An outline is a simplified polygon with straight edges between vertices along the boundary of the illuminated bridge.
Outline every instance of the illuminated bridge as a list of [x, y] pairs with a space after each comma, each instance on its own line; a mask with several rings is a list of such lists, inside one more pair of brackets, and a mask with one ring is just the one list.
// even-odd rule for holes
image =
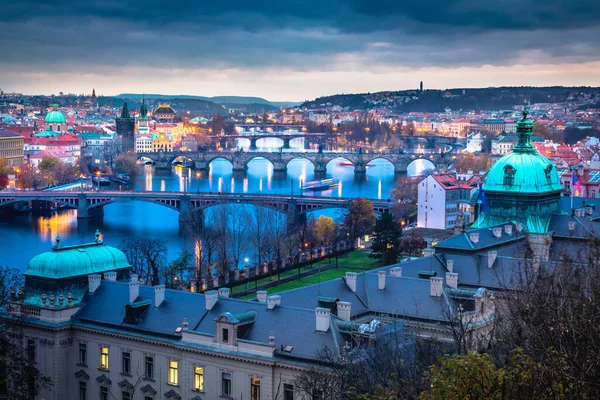
[[[302, 213], [331, 208], [347, 208], [354, 198], [345, 198], [259, 194], [214, 193], [164, 192], [78, 191], [36, 191], [8, 192], [2, 191], [0, 195], [0, 207], [22, 202], [43, 201], [77, 209], [79, 219], [104, 216], [103, 207], [116, 201], [144, 201], [157, 204], [179, 212], [179, 220], [183, 220], [192, 213], [201, 212], [205, 209], [216, 205], [227, 204], [248, 204], [266, 207], [285, 213], [288, 217], [288, 221], [293, 222]], [[375, 212], [382, 212], [389, 209], [393, 204], [388, 200], [372, 200]]]

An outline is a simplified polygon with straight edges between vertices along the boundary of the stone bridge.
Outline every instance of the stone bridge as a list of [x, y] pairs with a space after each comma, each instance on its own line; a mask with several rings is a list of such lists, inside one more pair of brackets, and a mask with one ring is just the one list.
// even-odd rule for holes
[[326, 172], [327, 164], [337, 158], [342, 158], [352, 163], [355, 174], [365, 173], [367, 164], [374, 160], [383, 159], [393, 164], [395, 173], [406, 174], [409, 164], [419, 159], [425, 159], [430, 161], [438, 168], [446, 168], [452, 160], [448, 153], [427, 153], [423, 154], [391, 153], [367, 153], [345, 152], [246, 152], [240, 151], [228, 152], [202, 151], [200, 152], [170, 152], [148, 153], [138, 153], [138, 157], [151, 160], [159, 167], [168, 168], [176, 158], [181, 156], [193, 162], [195, 169], [202, 170], [208, 170], [211, 162], [219, 158], [227, 160], [233, 165], [233, 171], [241, 171], [245, 172], [248, 168], [248, 163], [256, 158], [265, 158], [274, 165], [274, 172], [286, 172], [288, 163], [297, 158], [308, 159], [314, 166], [315, 176], [323, 176]]
[[266, 133], [262, 132], [259, 134], [233, 135], [223, 136], [210, 136], [212, 141], [217, 141], [221, 143], [221, 147], [226, 147], [223, 143], [238, 139], [246, 139], [250, 141], [249, 149], [254, 150], [258, 149], [257, 141], [263, 139], [280, 139], [283, 144], [281, 148], [286, 149], [292, 148], [290, 144], [293, 139], [304, 138], [304, 148], [308, 149], [311, 143], [314, 144], [322, 144], [329, 138], [334, 138], [338, 135], [333, 135], [322, 133], [296, 133], [292, 134], [276, 133]]
[[[200, 212], [209, 207], [225, 204], [250, 204], [270, 208], [286, 214], [290, 223], [296, 221], [299, 215], [306, 212], [330, 208], [347, 208], [354, 198], [344, 198], [259, 194], [214, 193], [168, 192], [80, 191], [32, 191], [14, 192], [0, 191], [0, 207], [21, 202], [44, 201], [64, 206], [78, 210], [77, 219], [83, 219], [103, 216], [103, 206], [118, 201], [144, 201], [158, 204], [179, 212], [179, 221], [185, 220], [191, 213]], [[371, 200], [375, 211], [380, 213], [389, 209], [394, 204], [387, 200]]]

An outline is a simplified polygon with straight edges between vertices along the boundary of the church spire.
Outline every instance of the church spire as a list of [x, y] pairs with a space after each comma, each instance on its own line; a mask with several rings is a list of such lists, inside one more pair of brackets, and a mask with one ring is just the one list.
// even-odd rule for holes
[[128, 110], [128, 106], [126, 102], [124, 102], [124, 103], [121, 114], [121, 118], [130, 118], [130, 115]]
[[145, 103], [145, 98], [143, 98], [143, 99], [140, 111], [140, 116], [143, 118], [147, 118], [148, 111], [147, 110]]
[[532, 144], [531, 139], [533, 132], [534, 124], [532, 120], [527, 118], [529, 112], [527, 107], [524, 107], [523, 114], [523, 118], [517, 122], [517, 127], [518, 143], [514, 146], [513, 151], [514, 152], [524, 153], [529, 152], [536, 152], [535, 148]]

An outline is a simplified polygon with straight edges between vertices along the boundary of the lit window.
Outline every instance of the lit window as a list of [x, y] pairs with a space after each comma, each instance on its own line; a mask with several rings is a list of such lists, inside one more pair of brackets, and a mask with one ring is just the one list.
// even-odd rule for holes
[[225, 396], [231, 396], [232, 390], [232, 374], [230, 373], [222, 373], [222, 395]]
[[178, 361], [169, 361], [169, 369], [168, 380], [168, 384], [173, 385], [178, 385]]
[[109, 368], [109, 348], [107, 347], [101, 347], [100, 364], [100, 368], [103, 369], [108, 370]]
[[195, 367], [194, 370], [194, 390], [200, 391], [204, 391], [204, 372], [202, 367]]
[[261, 397], [260, 392], [260, 379], [258, 378], [251, 378], [251, 400], [260, 400]]

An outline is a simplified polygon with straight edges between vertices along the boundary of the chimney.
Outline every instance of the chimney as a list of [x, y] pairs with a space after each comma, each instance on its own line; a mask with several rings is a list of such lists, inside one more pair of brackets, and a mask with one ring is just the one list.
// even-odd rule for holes
[[351, 317], [351, 302], [339, 301], [336, 303], [337, 307], [337, 316], [341, 319], [345, 321], [350, 321]]
[[270, 295], [272, 296], [268, 296], [266, 300], [267, 306], [268, 309], [271, 310], [275, 308], [276, 306], [280, 305], [281, 300], [281, 296], [279, 295]]
[[516, 228], [517, 232], [522, 232], [523, 225], [522, 222], [517, 222], [516, 224]]
[[382, 291], [385, 289], [386, 283], [386, 271], [379, 271], [378, 274], [378, 290]]
[[89, 293], [94, 293], [101, 283], [101, 275], [97, 274], [91, 274], [93, 275], [88, 275], [88, 289]]
[[326, 308], [317, 307], [315, 310], [316, 320], [316, 331], [321, 332], [326, 332], [329, 330], [330, 320], [330, 309]]
[[230, 296], [230, 289], [228, 288], [222, 288], [218, 289], [218, 296], [220, 297], [229, 298]]
[[396, 277], [401, 277], [402, 275], [402, 267], [394, 267], [390, 269], [390, 275]]
[[591, 206], [587, 206], [586, 208], [586, 212], [588, 215], [592, 215], [593, 211], [593, 207]]
[[492, 268], [497, 257], [497, 251], [493, 250], [489, 251], [488, 252], [488, 268]]
[[353, 272], [346, 272], [345, 276], [346, 282], [348, 286], [352, 291], [352, 292], [356, 292], [356, 285], [357, 277], [357, 273]]
[[158, 286], [154, 286], [155, 296], [155, 307], [160, 307], [165, 298], [165, 285], [156, 285]]
[[493, 235], [497, 238], [500, 238], [502, 235], [502, 228], [500, 227], [495, 227], [491, 230], [493, 231]]
[[569, 231], [574, 231], [576, 226], [576, 222], [574, 221], [569, 221], [568, 223], [568, 227]]
[[470, 233], [469, 237], [471, 242], [475, 244], [479, 242], [479, 232], [472, 232], [474, 233]]
[[435, 253], [435, 249], [433, 248], [428, 247], [423, 250], [424, 256], [424, 257], [433, 256]]
[[116, 281], [117, 276], [116, 272], [112, 271], [108, 272], [105, 272], [104, 275], [104, 279], [107, 280], [112, 281]]
[[262, 290], [256, 292], [257, 297], [257, 301], [263, 303], [265, 303], [267, 299], [267, 291]]
[[456, 289], [458, 284], [458, 273], [450, 272], [446, 272], [445, 277], [446, 275], [446, 282], [447, 286], [453, 289]]
[[131, 274], [130, 277], [130, 282], [139, 282], [138, 275], [139, 274]]
[[218, 292], [214, 290], [209, 290], [204, 293], [205, 297], [206, 305], [206, 310], [212, 310], [212, 309], [217, 302], [218, 300]]
[[512, 230], [513, 226], [511, 225], [505, 225], [504, 228], [506, 234], [508, 235], [512, 235]]
[[430, 277], [430, 295], [434, 297], [441, 297], [442, 293], [443, 285], [443, 278], [441, 277]]
[[449, 272], [453, 272], [453, 270], [454, 260], [448, 259], [450, 260], [446, 260], [446, 265], [448, 273]]
[[137, 280], [135, 281], [132, 280], [129, 284], [129, 302], [132, 303], [136, 300], [139, 295], [139, 283]]

